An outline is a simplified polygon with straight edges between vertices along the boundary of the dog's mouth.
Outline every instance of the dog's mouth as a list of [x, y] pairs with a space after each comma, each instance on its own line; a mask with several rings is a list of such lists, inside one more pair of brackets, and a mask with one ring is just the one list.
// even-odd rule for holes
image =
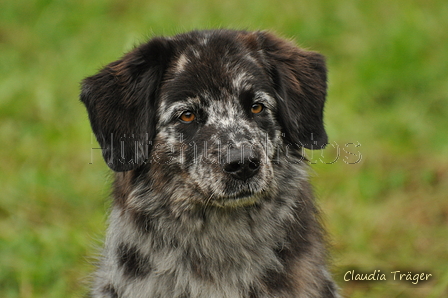
[[210, 203], [216, 206], [224, 208], [231, 208], [246, 207], [255, 205], [259, 202], [263, 195], [263, 193], [261, 192], [254, 193], [249, 191], [245, 191], [238, 194], [220, 197], [212, 200], [211, 199]]

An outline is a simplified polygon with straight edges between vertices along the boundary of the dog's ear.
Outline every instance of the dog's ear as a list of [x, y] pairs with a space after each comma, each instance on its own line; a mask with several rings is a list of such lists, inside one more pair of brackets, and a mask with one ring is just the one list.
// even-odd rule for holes
[[161, 38], [156, 38], [126, 54], [123, 58], [108, 65], [97, 74], [87, 78], [83, 81], [80, 99], [86, 106], [93, 131], [102, 149], [103, 156], [108, 166], [113, 170], [119, 172], [131, 170], [144, 163], [148, 158], [152, 140], [155, 134], [156, 112], [156, 104], [159, 88], [163, 75], [171, 56], [171, 49], [169, 40]]
[[300, 49], [290, 42], [286, 41], [266, 32], [259, 32], [259, 38], [265, 58], [266, 66], [273, 82], [278, 96], [278, 120], [284, 129], [285, 137], [287, 141], [309, 149], [322, 149], [327, 143], [327, 135], [324, 128], [323, 119], [323, 109], [326, 96], [327, 80], [325, 61], [323, 56], [315, 52], [311, 52]]

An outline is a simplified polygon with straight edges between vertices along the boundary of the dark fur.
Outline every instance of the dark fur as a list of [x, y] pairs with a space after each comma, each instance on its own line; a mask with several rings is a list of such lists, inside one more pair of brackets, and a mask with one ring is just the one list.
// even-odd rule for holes
[[[327, 271], [324, 239], [301, 152], [302, 148], [317, 149], [325, 146], [327, 139], [323, 123], [323, 110], [326, 93], [326, 70], [323, 55], [303, 50], [266, 32], [215, 30], [211, 31], [196, 31], [169, 38], [155, 38], [131, 51], [121, 59], [108, 65], [97, 74], [84, 80], [80, 97], [87, 109], [93, 130], [103, 150], [103, 155], [109, 167], [116, 172], [113, 195], [114, 202], [102, 261], [96, 275], [92, 297], [258, 298], [269, 297], [336, 297], [335, 286]], [[190, 124], [178, 119], [184, 111], [192, 111], [196, 117]], [[262, 104], [263, 109], [259, 114], [250, 111], [254, 103]]]

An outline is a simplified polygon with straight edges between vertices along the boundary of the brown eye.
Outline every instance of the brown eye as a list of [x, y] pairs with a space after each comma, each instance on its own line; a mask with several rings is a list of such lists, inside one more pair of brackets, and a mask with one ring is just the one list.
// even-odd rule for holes
[[193, 113], [189, 111], [186, 111], [182, 113], [180, 117], [180, 120], [186, 123], [188, 123], [192, 122], [195, 118], [195, 114], [193, 114]]
[[261, 113], [263, 111], [264, 107], [263, 105], [259, 103], [256, 103], [252, 105], [251, 110], [252, 113], [255, 114]]

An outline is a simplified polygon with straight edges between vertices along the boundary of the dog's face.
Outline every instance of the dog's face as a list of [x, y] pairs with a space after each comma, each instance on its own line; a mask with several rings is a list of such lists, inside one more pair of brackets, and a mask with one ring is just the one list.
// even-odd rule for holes
[[88, 110], [93, 129], [102, 148], [104, 157], [111, 168], [116, 172], [144, 169], [148, 172], [157, 172], [167, 184], [156, 184], [162, 189], [173, 185], [187, 192], [184, 197], [195, 203], [231, 207], [253, 204], [278, 186], [272, 187], [275, 169], [286, 155], [286, 147], [319, 149], [325, 145], [327, 140], [322, 121], [322, 114], [326, 91], [326, 73], [323, 57], [316, 53], [300, 50], [289, 43], [266, 33], [221, 30], [193, 32], [168, 39], [156, 38], [130, 52], [120, 60], [110, 64], [98, 74], [85, 80], [81, 97]]
[[171, 169], [185, 175], [185, 182], [195, 186], [208, 203], [227, 205], [244, 204], [252, 202], [267, 189], [267, 182], [272, 180], [273, 172], [271, 162], [279, 142], [280, 127], [276, 118], [277, 107], [274, 90], [268, 74], [260, 63], [260, 58], [257, 54], [242, 46], [231, 39], [215, 39], [204, 36], [197, 44], [192, 44], [181, 50], [168, 69], [160, 93], [156, 139], [156, 145], [161, 147], [154, 149], [153, 157], [165, 156], [168, 148]]

